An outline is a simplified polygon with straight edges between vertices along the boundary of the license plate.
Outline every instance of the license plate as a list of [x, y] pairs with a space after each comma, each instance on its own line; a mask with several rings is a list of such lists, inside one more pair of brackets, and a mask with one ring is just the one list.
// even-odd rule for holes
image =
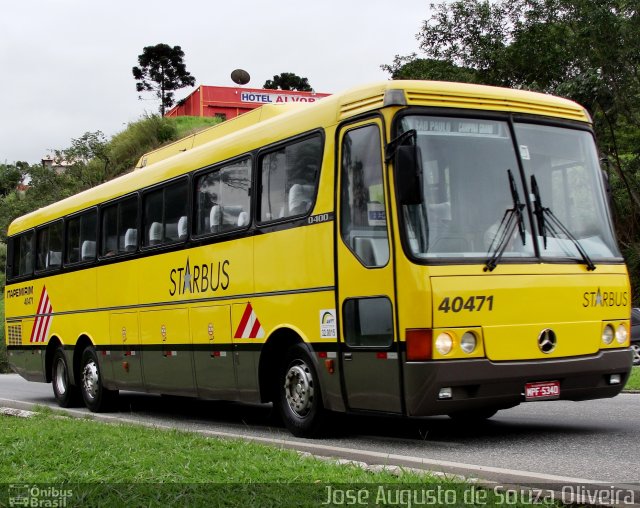
[[549, 381], [547, 382], [538, 382], [525, 384], [525, 399], [528, 401], [556, 399], [560, 397], [560, 381]]

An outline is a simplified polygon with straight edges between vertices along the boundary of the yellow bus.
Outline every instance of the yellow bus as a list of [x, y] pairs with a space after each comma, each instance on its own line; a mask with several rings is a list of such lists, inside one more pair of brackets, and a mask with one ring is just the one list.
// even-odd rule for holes
[[6, 303], [6, 339], [12, 368], [29, 381], [52, 382], [55, 398], [63, 408], [82, 400], [93, 412], [109, 409], [119, 389], [273, 404], [294, 435], [311, 436], [323, 432], [333, 411], [418, 417], [438, 414], [478, 421], [522, 402], [603, 398], [618, 395], [630, 373], [632, 356], [629, 346], [630, 288], [626, 269], [616, 243], [590, 117], [580, 105], [543, 94], [474, 85], [423, 81], [391, 81], [357, 88], [312, 103], [265, 107], [143, 156], [133, 172], [20, 218], [9, 227]]

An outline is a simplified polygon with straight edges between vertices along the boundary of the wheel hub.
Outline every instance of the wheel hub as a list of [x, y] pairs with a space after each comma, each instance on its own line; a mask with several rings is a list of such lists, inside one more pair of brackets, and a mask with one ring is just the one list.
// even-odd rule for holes
[[99, 377], [97, 365], [93, 361], [89, 361], [84, 367], [82, 377], [83, 386], [85, 394], [91, 399], [95, 398], [97, 394], [99, 385]]
[[67, 390], [67, 381], [65, 364], [62, 360], [58, 359], [56, 362], [54, 372], [54, 381], [56, 388], [56, 390], [59, 395], [64, 395]]
[[285, 378], [285, 396], [290, 409], [297, 415], [302, 417], [309, 413], [313, 405], [314, 390], [313, 385], [313, 379], [310, 370], [306, 364], [303, 363], [290, 366]]

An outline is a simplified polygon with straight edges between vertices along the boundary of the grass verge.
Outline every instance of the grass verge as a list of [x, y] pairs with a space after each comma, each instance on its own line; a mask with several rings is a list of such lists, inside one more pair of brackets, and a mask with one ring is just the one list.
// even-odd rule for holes
[[204, 117], [183, 116], [179, 117], [174, 117], [170, 119], [176, 123], [177, 135], [176, 139], [182, 138], [200, 130], [219, 124], [223, 120], [213, 117]]
[[8, 358], [6, 344], [4, 329], [4, 288], [2, 288], [2, 293], [0, 293], [0, 374], [5, 373], [11, 372], [8, 362]]
[[640, 366], [638, 367], [633, 367], [629, 378], [625, 386], [624, 390], [640, 390]]
[[221, 440], [183, 431], [151, 429], [129, 425], [116, 425], [63, 417], [48, 410], [27, 419], [0, 415], [0, 477], [11, 495], [16, 495], [16, 486], [23, 488], [23, 496], [28, 498], [35, 482], [42, 490], [55, 488], [54, 494], [69, 496], [66, 506], [276, 506], [280, 507], [346, 504], [349, 495], [361, 498], [358, 506], [386, 505], [406, 506], [431, 495], [436, 504], [473, 505], [472, 500], [481, 496], [483, 504], [494, 505], [496, 495], [477, 486], [409, 472], [397, 475], [387, 471], [375, 472], [352, 465], [342, 465], [303, 456], [295, 452], [238, 440]]

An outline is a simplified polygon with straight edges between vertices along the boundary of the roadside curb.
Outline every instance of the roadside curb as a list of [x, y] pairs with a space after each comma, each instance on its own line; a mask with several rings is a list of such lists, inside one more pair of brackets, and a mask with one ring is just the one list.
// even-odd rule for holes
[[[44, 408], [52, 411], [51, 416], [59, 418], [69, 417], [113, 424], [127, 424], [162, 430], [179, 430], [211, 438], [240, 440], [295, 451], [301, 456], [360, 468], [373, 472], [383, 471], [400, 476], [406, 473], [429, 475], [446, 483], [451, 482], [464, 483], [497, 493], [503, 499], [512, 499], [508, 496], [531, 496], [535, 498], [572, 504], [576, 503], [586, 506], [603, 506], [594, 500], [591, 492], [604, 492], [608, 495], [614, 486], [607, 482], [535, 472], [430, 459], [424, 457], [394, 454], [332, 445], [326, 442], [289, 437], [274, 438], [203, 429], [182, 429], [176, 426], [140, 420], [120, 413], [110, 414], [88, 413], [84, 410], [72, 409], [60, 409], [47, 405], [0, 398], [0, 415], [19, 417], [31, 417]], [[635, 484], [621, 483], [615, 486], [616, 492], [631, 493], [635, 496], [640, 496], [640, 491]], [[602, 490], [606, 483], [606, 492]]]
[[[482, 485], [519, 485], [525, 483], [570, 483], [597, 484], [597, 480], [592, 480], [495, 467], [470, 464], [412, 456], [333, 446], [323, 442], [294, 438], [272, 438], [209, 430], [187, 430], [208, 437], [227, 439], [237, 439], [307, 453], [317, 457], [332, 458], [344, 463], [366, 464], [371, 467], [398, 467], [407, 470], [424, 472], [454, 480], [465, 481]], [[167, 430], [176, 430], [174, 426], [143, 421], [127, 417], [81, 411], [73, 409], [54, 409], [54, 414], [110, 423], [122, 423]], [[39, 404], [0, 398], [0, 407], [32, 411], [36, 411], [43, 406]]]

